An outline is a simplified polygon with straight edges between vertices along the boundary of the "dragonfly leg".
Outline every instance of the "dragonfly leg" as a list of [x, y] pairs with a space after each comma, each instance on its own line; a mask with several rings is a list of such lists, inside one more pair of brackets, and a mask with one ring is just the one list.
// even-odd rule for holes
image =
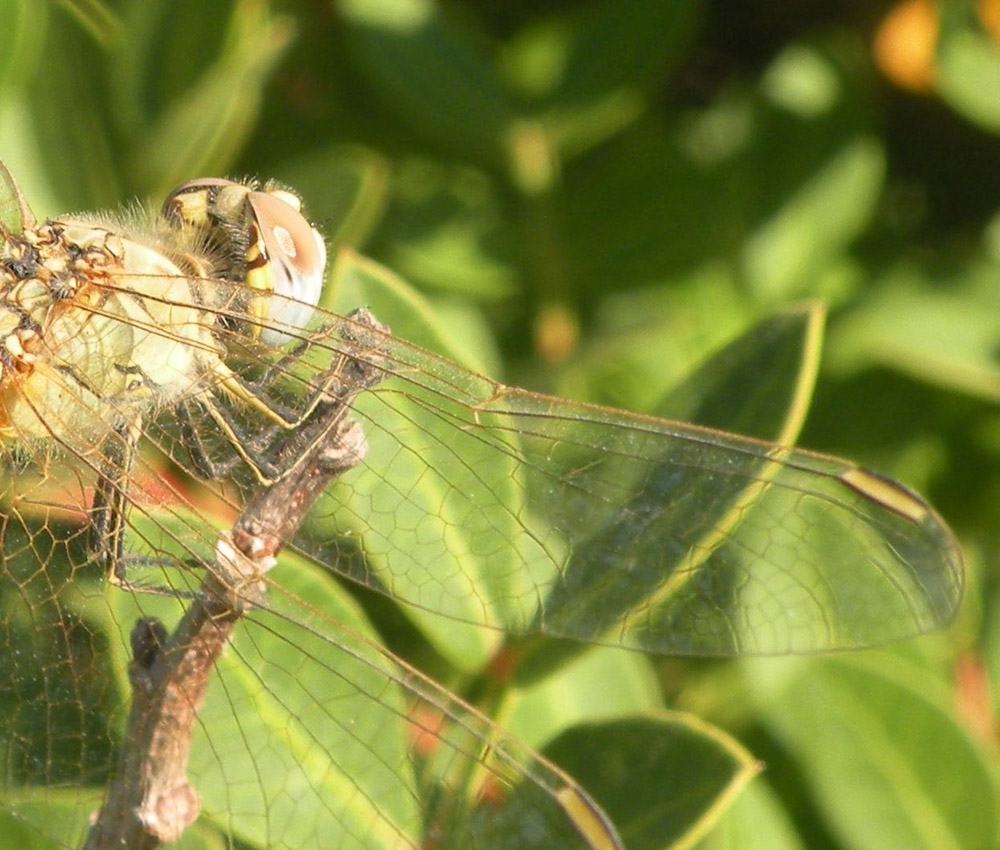
[[104, 568], [107, 580], [116, 584], [128, 583], [124, 574], [123, 551], [124, 537], [128, 506], [129, 480], [133, 468], [140, 430], [137, 420], [114, 429], [103, 442], [101, 449], [101, 461], [91, 508], [88, 548], [92, 558]]
[[242, 462], [242, 458], [235, 453], [221, 459], [213, 455], [204, 438], [188, 405], [182, 404], [177, 407], [176, 414], [180, 425], [182, 441], [197, 474], [203, 479], [221, 479], [226, 477]]
[[367, 309], [354, 310], [346, 317], [351, 321], [340, 332], [343, 348], [331, 347], [332, 358], [329, 366], [319, 374], [318, 380], [308, 382], [308, 392], [304, 400], [291, 411], [268, 391], [279, 378], [290, 374], [287, 365], [301, 359], [301, 352], [309, 343], [305, 342], [270, 366], [258, 380], [249, 381], [220, 361], [215, 373], [219, 392], [255, 411], [282, 428], [290, 431], [299, 428], [319, 404], [333, 399], [353, 397], [359, 391], [375, 384], [385, 376], [386, 364], [378, 349], [384, 335], [390, 330], [378, 321]]
[[[277, 402], [269, 388], [288, 370], [279, 364], [296, 359], [290, 354], [268, 369], [258, 381], [247, 381], [220, 361], [216, 371], [218, 390], [214, 396], [199, 396], [197, 402], [218, 427], [226, 443], [236, 454], [217, 460], [197, 432], [188, 412], [186, 430], [193, 438], [187, 447], [198, 472], [213, 479], [231, 473], [235, 461], [242, 460], [262, 485], [269, 486], [281, 480], [298, 462], [298, 455], [290, 447], [300, 442], [298, 435], [321, 421], [325, 435], [345, 424], [353, 398], [361, 391], [379, 382], [387, 371], [377, 351], [380, 336], [365, 339], [364, 328], [370, 328], [381, 334], [388, 330], [367, 311], [355, 311], [351, 316], [356, 324], [344, 332], [345, 350], [336, 352], [332, 364], [317, 380], [309, 382], [309, 391], [294, 412]], [[245, 415], [247, 411], [262, 415], [271, 426], [261, 429], [259, 422], [250, 421]], [[299, 455], [312, 447], [299, 447]]]
[[136, 421], [112, 430], [102, 445], [102, 458], [91, 506], [88, 540], [88, 551], [91, 558], [103, 568], [107, 582], [121, 588], [176, 597], [189, 597], [194, 594], [172, 588], [133, 582], [127, 576], [128, 567], [151, 567], [178, 566], [177, 561], [158, 557], [124, 553], [125, 532], [129, 508], [130, 481], [141, 431], [140, 422]]
[[227, 444], [235, 451], [226, 459], [216, 460], [202, 440], [198, 440], [187, 446], [198, 471], [212, 478], [218, 478], [229, 474], [240, 460], [253, 474], [260, 484], [269, 486], [281, 480], [297, 464], [297, 458], [284, 451], [308, 425], [322, 419], [332, 429], [349, 415], [349, 402], [345, 400], [334, 403], [323, 403], [322, 398], [307, 402], [304, 414], [289, 425], [273, 426], [264, 430], [254, 429], [252, 424], [242, 422], [225, 406], [214, 399], [200, 399], [199, 403], [221, 431]]

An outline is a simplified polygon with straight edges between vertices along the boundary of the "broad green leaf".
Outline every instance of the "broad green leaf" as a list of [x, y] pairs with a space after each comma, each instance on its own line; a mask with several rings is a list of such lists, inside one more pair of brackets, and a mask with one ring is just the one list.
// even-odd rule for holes
[[1000, 54], [995, 43], [985, 33], [964, 28], [956, 30], [947, 27], [942, 36], [937, 52], [938, 74], [935, 88], [939, 95], [960, 114], [992, 133], [1000, 130]]
[[351, 47], [358, 64], [386, 105], [411, 126], [416, 133], [443, 148], [480, 162], [503, 163], [506, 136], [515, 114], [496, 75], [491, 57], [482, 43], [433, 0], [334, 0], [333, 4], [348, 28]]
[[197, 80], [187, 91], [177, 95], [153, 121], [139, 132], [129, 158], [130, 171], [136, 184], [157, 198], [164, 197], [179, 183], [196, 175], [224, 172], [231, 166], [253, 128], [265, 87], [276, 65], [290, 43], [291, 25], [289, 19], [269, 16], [266, 9], [255, 4], [239, 4], [231, 21], [229, 37], [225, 41], [226, 50]]
[[564, 164], [559, 192], [559, 216], [556, 220], [544, 219], [539, 224], [549, 226], [572, 275], [573, 294], [581, 300], [589, 297], [599, 302], [619, 290], [628, 290], [658, 282], [677, 280], [706, 265], [709, 260], [721, 261], [740, 244], [739, 236], [746, 227], [745, 175], [735, 170], [740, 163], [704, 167], [686, 147], [682, 136], [668, 132], [661, 123], [649, 118], [638, 122], [588, 155], [576, 157]]
[[[681, 59], [701, 15], [698, 5], [687, 0], [640, 0], [623, 5], [609, 0], [584, 9], [580, 19], [563, 28], [530, 28], [508, 48], [509, 70], [515, 81], [526, 82], [541, 110], [538, 119], [555, 151], [549, 155], [554, 160], [578, 155], [618, 133], [647, 108], [645, 91]], [[539, 67], [545, 69], [539, 82]]]
[[334, 312], [345, 314], [361, 306], [368, 306], [379, 320], [388, 325], [393, 335], [428, 350], [441, 353], [478, 371], [485, 371], [486, 364], [498, 362], [492, 340], [480, 332], [477, 326], [471, 334], [468, 322], [445, 323], [438, 315], [433, 304], [419, 294], [397, 274], [381, 265], [350, 251], [343, 251], [336, 259], [329, 277], [328, 287], [331, 293]]
[[42, 786], [38, 788], [7, 788], [0, 799], [0, 838], [6, 847], [22, 850], [61, 850], [68, 846], [81, 846], [87, 832], [89, 815], [101, 805], [101, 795], [99, 787], [81, 792], [75, 790], [66, 792]]
[[684, 407], [663, 404], [666, 396], [718, 350], [729, 343], [756, 319], [756, 309], [748, 302], [732, 270], [722, 262], [710, 262], [685, 275], [642, 290], [613, 293], [602, 300], [593, 325], [581, 350], [560, 371], [555, 393], [564, 397], [585, 399], [623, 409], [653, 411], [681, 420], [689, 418]]
[[751, 783], [724, 812], [709, 835], [696, 845], [696, 850], [809, 850], [797, 834], [788, 813], [782, 808], [780, 800], [767, 784], [765, 775]]
[[36, 3], [31, 0], [0, 0], [0, 97], [9, 89], [29, 79], [36, 70], [47, 24], [48, 3]]
[[108, 96], [113, 105], [115, 125], [123, 138], [133, 141], [175, 103], [197, 88], [201, 79], [226, 56], [260, 35], [253, 30], [267, 30], [271, 25], [269, 3], [244, 3], [232, 0], [214, 3], [200, 3], [195, 0], [127, 0], [123, 5], [122, 24], [127, 35], [110, 57]]
[[68, 209], [111, 207], [121, 201], [123, 195], [120, 152], [117, 148], [111, 110], [103, 94], [109, 46], [96, 41], [73, 18], [60, 14], [51, 16], [44, 47], [45, 54], [60, 56], [60, 73], [40, 73], [33, 78], [28, 103], [37, 145], [36, 153], [44, 165], [44, 172], [58, 192], [62, 207], [49, 212], [63, 213]]
[[735, 739], [691, 716], [676, 712], [661, 711], [604, 723], [585, 724], [571, 728], [546, 747], [545, 754], [579, 780], [613, 819], [628, 850], [679, 850], [690, 847], [713, 827], [721, 815], [761, 767]]
[[[447, 424], [448, 415], [402, 400], [388, 413], [376, 394], [359, 398], [354, 407], [362, 422], [378, 422], [378, 428], [367, 427], [368, 461], [338, 480], [327, 497], [335, 507], [317, 513], [329, 513], [336, 526], [323, 533], [357, 535], [364, 540], [366, 551], [379, 567], [389, 590], [405, 598], [420, 598], [419, 586], [437, 577], [448, 589], [448, 597], [466, 600], [450, 620], [433, 614], [433, 610], [406, 609], [445, 657], [460, 669], [475, 670], [482, 666], [499, 643], [501, 633], [470, 626], [459, 621], [502, 624], [499, 603], [510, 591], [502, 577], [514, 575], [533, 544], [513, 523], [523, 494], [518, 486], [514, 458], [483, 452], [489, 448], [474, 438], [465, 439]], [[440, 329], [428, 306], [394, 275], [374, 264], [343, 253], [333, 274], [338, 303], [367, 306], [401, 338], [468, 360], [467, 353], [452, 343], [454, 336]], [[450, 495], [459, 492], [488, 504], [500, 494], [511, 509], [507, 514], [488, 517], [460, 515], [462, 504]], [[405, 452], [398, 441], [405, 434], [409, 441]], [[509, 541], [523, 539], [521, 551]]]
[[[360, 847], [397, 848], [405, 835], [415, 842], [420, 832], [420, 814], [404, 718], [402, 693], [386, 675], [395, 672], [381, 656], [346, 630], [336, 637], [338, 651], [304, 627], [293, 627], [289, 621], [260, 614], [238, 632], [219, 681], [214, 682], [200, 714], [204, 735], [196, 739], [192, 757], [192, 773], [198, 776], [206, 811], [227, 825], [235, 818], [236, 832], [263, 846], [278, 836], [289, 846], [304, 846], [317, 835], [340, 836]], [[322, 610], [327, 617], [363, 634], [369, 629], [344, 593], [295, 564], [278, 577], [284, 587]], [[269, 741], [267, 747], [247, 747], [247, 741]]]
[[742, 252], [743, 266], [750, 285], [765, 302], [799, 296], [837, 255], [845, 250], [868, 226], [881, 193], [885, 166], [885, 154], [879, 141], [871, 137], [860, 137], [849, 141], [789, 196], [778, 210], [748, 238]]
[[830, 366], [842, 372], [852, 372], [878, 365], [894, 369], [926, 382], [993, 401], [1000, 399], [1000, 376], [996, 356], [1000, 343], [1000, 300], [995, 285], [996, 265], [977, 265], [954, 271], [953, 276], [963, 280], [935, 279], [913, 264], [906, 264], [886, 274], [872, 297], [843, 317], [831, 338]]
[[759, 323], [716, 354], [694, 372], [664, 400], [656, 413], [675, 419], [727, 430], [787, 445], [796, 442], [807, 412], [818, 372], [823, 339], [825, 308], [818, 302], [784, 310]]
[[380, 254], [391, 267], [424, 290], [494, 300], [510, 296], [516, 291], [520, 273], [515, 264], [517, 248], [509, 245], [505, 230], [503, 199], [498, 196], [497, 187], [482, 173], [468, 168], [446, 167], [434, 162], [414, 158], [398, 163], [393, 173], [391, 211], [379, 231]]
[[693, 0], [637, 0], [624, 4], [610, 0], [604, 0], [589, 9], [582, 24], [577, 30], [567, 57], [558, 89], [551, 96], [552, 101], [573, 104], [602, 99], [622, 88], [642, 88], [668, 71], [682, 56], [690, 41], [703, 10]]
[[[278, 585], [268, 592], [269, 611], [253, 613], [236, 626], [231, 644], [218, 665], [199, 713], [188, 769], [190, 780], [202, 800], [202, 817], [254, 847], [303, 846], [319, 834], [368, 850], [397, 849], [406, 838], [415, 843], [422, 830], [420, 806], [411, 758], [402, 691], [394, 680], [399, 671], [371, 643], [374, 634], [347, 593], [308, 565], [292, 557], [271, 572]], [[165, 610], [181, 608], [177, 602], [140, 600], [138, 610], [130, 596], [118, 592], [116, 621], [125, 632], [137, 618], [157, 613], [169, 624]], [[318, 619], [314, 625], [303, 621], [298, 600], [308, 600]]]
[[825, 659], [775, 659], [747, 662], [748, 677], [764, 720], [786, 746], [809, 781], [815, 799], [831, 828], [852, 848], [868, 850], [896, 847], [961, 850], [996, 846], [1000, 837], [996, 770], [986, 752], [972, 741], [953, 713], [952, 698], [938, 678], [897, 651], [882, 651]]
[[[787, 445], [793, 444], [802, 425], [818, 369], [824, 311], [818, 304], [786, 312], [761, 323], [718, 353], [688, 379], [663, 405], [664, 411], [718, 427], [732, 421], [741, 431]], [[671, 521], [703, 528], [705, 559], [720, 540], [745, 534], [749, 542], [754, 532], [740, 529], [745, 512], [755, 508], [767, 512], [769, 503], [778, 503], [784, 495], [766, 483], [781, 472], [762, 468], [759, 476], [752, 476], [722, 495], [721, 484], [712, 476], [694, 477], [681, 488], [684, 497], [676, 500], [671, 512]], [[568, 568], [566, 578], [546, 603], [546, 618], [551, 621], [572, 617], [609, 622], [613, 604], [628, 605], [640, 613], [652, 604], [670, 605], [669, 594], [662, 598], [665, 576], [711, 570], [688, 553], [678, 553], [683, 569], [672, 563], [663, 563], [660, 571], [649, 571], [646, 599], [637, 593], [621, 600], [608, 592], [592, 594], [588, 586], [604, 587], [606, 567], [599, 556], [588, 560], [587, 551], [602, 552], [602, 541], [598, 539]], [[528, 640], [529, 651], [518, 673], [526, 682], [580, 649], [576, 644], [546, 644]], [[765, 525], [757, 534], [781, 539], [781, 530], [793, 537], [803, 531], [799, 528], [775, 530]], [[768, 565], [765, 558], [756, 567], [746, 566], [747, 570], [785, 569], [788, 564]], [[749, 551], [766, 551], [767, 543], [754, 539]], [[739, 617], [754, 617], [755, 601], [746, 600], [749, 609]], [[663, 552], [647, 556], [652, 564], [664, 561]], [[671, 592], [682, 596], [686, 591], [682, 580]], [[617, 611], [623, 623], [629, 621], [631, 611]], [[612, 526], [609, 539], [619, 531]], [[785, 541], [794, 551], [793, 540]], [[706, 576], [708, 581], [722, 579]]]
[[603, 647], [589, 649], [557, 672], [526, 687], [515, 687], [507, 697], [498, 717], [505, 729], [536, 750], [571, 726], [584, 723], [595, 723], [662, 708], [663, 697], [652, 666], [646, 657], [638, 653]]

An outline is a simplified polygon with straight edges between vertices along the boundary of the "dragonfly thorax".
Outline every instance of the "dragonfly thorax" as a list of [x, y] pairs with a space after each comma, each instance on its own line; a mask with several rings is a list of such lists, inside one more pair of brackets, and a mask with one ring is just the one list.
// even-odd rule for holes
[[201, 306], [194, 279], [159, 251], [120, 236], [102, 227], [72, 220], [51, 221], [17, 235], [5, 234], [0, 250], [0, 436], [24, 442], [53, 437], [76, 448], [89, 444], [120, 422], [135, 420], [154, 405], [169, 404], [193, 390], [219, 359], [221, 349], [213, 333], [214, 319]]

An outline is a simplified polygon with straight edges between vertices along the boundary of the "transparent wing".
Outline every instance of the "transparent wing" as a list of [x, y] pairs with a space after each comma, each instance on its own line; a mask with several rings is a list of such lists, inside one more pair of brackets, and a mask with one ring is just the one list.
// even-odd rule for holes
[[[322, 382], [324, 370], [343, 355], [373, 359], [384, 376], [351, 405], [370, 446], [365, 460], [331, 486], [294, 539], [295, 548], [318, 564], [414, 607], [432, 632], [437, 615], [517, 634], [540, 634], [676, 654], [719, 655], [802, 652], [873, 645], [928, 631], [950, 619], [962, 594], [961, 558], [951, 533], [927, 504], [901, 486], [840, 460], [694, 426], [577, 404], [504, 386], [388, 335], [369, 339], [371, 353], [343, 340], [353, 334], [351, 320], [330, 314], [265, 388], [276, 407], [294, 408]], [[165, 430], [157, 439], [181, 464], [191, 466], [180, 443]], [[221, 458], [232, 451], [227, 436], [204, 440], [203, 453]], [[237, 505], [243, 497], [231, 487], [226, 496]], [[246, 421], [240, 432], [263, 432]]]

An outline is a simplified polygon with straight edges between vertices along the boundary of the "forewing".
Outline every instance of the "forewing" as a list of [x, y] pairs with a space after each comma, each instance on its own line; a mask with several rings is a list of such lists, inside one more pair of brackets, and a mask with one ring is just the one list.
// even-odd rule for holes
[[843, 461], [699, 427], [592, 407], [505, 387], [391, 336], [378, 339], [376, 355], [355, 351], [341, 341], [349, 320], [329, 316], [302, 359], [315, 381], [323, 362], [345, 355], [377, 358], [385, 377], [351, 405], [370, 445], [366, 459], [332, 485], [294, 541], [297, 549], [338, 572], [423, 611], [508, 632], [604, 642], [664, 653], [715, 655], [817, 651], [872, 645], [922, 633], [950, 620], [962, 593], [962, 564], [952, 534], [928, 505], [904, 488]]

